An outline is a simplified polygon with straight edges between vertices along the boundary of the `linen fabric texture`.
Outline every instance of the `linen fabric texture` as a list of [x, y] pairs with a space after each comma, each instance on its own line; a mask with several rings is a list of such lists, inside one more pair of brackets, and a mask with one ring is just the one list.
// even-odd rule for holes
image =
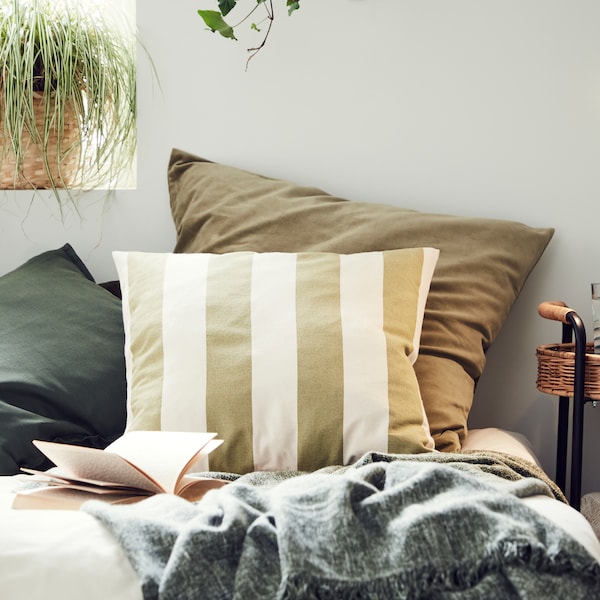
[[312, 470], [328, 465], [350, 464], [371, 449], [401, 453], [425, 452], [434, 449], [413, 366], [418, 353], [425, 302], [438, 255], [436, 248], [415, 249], [341, 255], [330, 253], [251, 253], [205, 254], [113, 253], [122, 289], [128, 378], [128, 430], [147, 429], [213, 431], [225, 442], [209, 456], [210, 470], [243, 473], [255, 470]]
[[531, 227], [510, 221], [426, 213], [384, 204], [350, 201], [330, 195], [319, 189], [261, 175], [210, 161], [175, 148], [171, 155], [168, 172], [171, 208], [177, 235], [175, 251], [181, 253], [205, 252], [218, 253], [241, 251], [272, 252], [324, 252], [353, 253], [415, 247], [434, 247], [440, 249], [440, 257], [432, 280], [426, 308], [419, 355], [415, 368], [431, 431], [439, 450], [458, 451], [467, 430], [467, 420], [473, 399], [475, 385], [484, 368], [486, 351], [496, 337], [525, 282], [553, 235], [553, 229]]
[[53, 466], [31, 442], [37, 439], [103, 448], [121, 434], [125, 427], [126, 407], [125, 361], [123, 352], [124, 334], [120, 301], [95, 283], [89, 271], [70, 245], [66, 244], [61, 248], [42, 253], [0, 278], [0, 447], [0, 475], [17, 474], [21, 467], [43, 469]]

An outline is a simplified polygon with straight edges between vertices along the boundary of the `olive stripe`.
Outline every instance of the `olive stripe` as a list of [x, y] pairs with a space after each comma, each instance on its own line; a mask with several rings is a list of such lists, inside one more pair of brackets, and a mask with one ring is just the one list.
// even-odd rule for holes
[[[242, 466], [252, 462], [252, 411], [251, 382], [252, 372], [250, 299], [251, 295], [251, 270], [252, 256], [249, 252], [227, 255], [211, 255], [208, 267], [206, 289], [206, 347], [206, 370], [207, 426], [209, 431], [217, 432], [225, 442], [209, 457], [211, 469], [242, 471]], [[236, 436], [230, 435], [235, 430]]]
[[[130, 347], [131, 355], [135, 357], [130, 369], [131, 385], [131, 394], [129, 398], [129, 407], [128, 428], [137, 429], [137, 422], [143, 423], [145, 429], [161, 429], [161, 418], [160, 420], [162, 397], [163, 366], [162, 324], [151, 317], [155, 314], [162, 314], [162, 301], [165, 257], [161, 255], [156, 269], [146, 272], [143, 262], [135, 260], [136, 254], [128, 255], [128, 269], [129, 289], [128, 294], [129, 312], [136, 314], [136, 318], [131, 320], [129, 326], [131, 343]], [[148, 365], [153, 366], [149, 370]]]
[[343, 464], [342, 443], [330, 443], [343, 438], [343, 373], [339, 278], [339, 256], [332, 254], [307, 253], [298, 256], [296, 280], [297, 284], [296, 302], [298, 353], [298, 450], [300, 470], [312, 470], [324, 464]]
[[[418, 384], [414, 370], [407, 356], [413, 352], [417, 317], [416, 313], [421, 283], [421, 274], [424, 258], [422, 249], [411, 249], [393, 258], [387, 253], [384, 257], [384, 286], [383, 290], [384, 308], [384, 329], [387, 339], [388, 393], [391, 398], [400, 398], [403, 402], [389, 402], [389, 451], [397, 453], [414, 452], [414, 440], [423, 435], [424, 412]], [[403, 431], [410, 431], [410, 435], [399, 435]]]

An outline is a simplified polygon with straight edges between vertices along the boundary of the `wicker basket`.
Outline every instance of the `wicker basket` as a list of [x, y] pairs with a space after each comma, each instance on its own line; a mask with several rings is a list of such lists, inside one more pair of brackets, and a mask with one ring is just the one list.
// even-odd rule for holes
[[[25, 149], [22, 168], [22, 174], [16, 176], [16, 160], [13, 152], [9, 150], [0, 163], [0, 189], [38, 189], [67, 188], [74, 183], [79, 163], [79, 150], [75, 149], [65, 156], [59, 156], [58, 148], [51, 142], [58, 137], [58, 131], [54, 130], [50, 132], [49, 146], [46, 155], [52, 180], [48, 175], [43, 157], [27, 132], [23, 132], [23, 145]], [[74, 112], [67, 110], [65, 114], [65, 121], [61, 137], [63, 150], [74, 146], [76, 148], [79, 141], [79, 126], [77, 117]], [[43, 94], [35, 93], [34, 98], [34, 108], [36, 116], [36, 124], [39, 131], [43, 131], [44, 123], [44, 106], [45, 102]], [[3, 140], [2, 126], [0, 122], [0, 146]], [[0, 147], [0, 158], [3, 151]]]
[[[569, 343], [539, 346], [536, 352], [538, 364], [537, 388], [542, 392], [553, 395], [569, 397], [573, 395], [574, 383], [575, 360], [574, 343]], [[593, 400], [600, 400], [600, 354], [594, 354], [593, 344], [588, 343], [586, 349], [584, 396]]]

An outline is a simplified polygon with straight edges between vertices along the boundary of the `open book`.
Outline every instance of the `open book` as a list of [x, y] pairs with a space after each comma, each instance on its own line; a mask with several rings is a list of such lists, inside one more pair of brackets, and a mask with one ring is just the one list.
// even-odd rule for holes
[[157, 493], [171, 493], [190, 500], [198, 500], [207, 490], [225, 485], [227, 481], [216, 478], [194, 476], [193, 472], [208, 471], [207, 456], [223, 442], [214, 438], [216, 434], [210, 433], [148, 431], [132, 431], [124, 434], [103, 450], [79, 446], [36, 440], [32, 443], [57, 466], [47, 471], [39, 471], [23, 468], [30, 475], [22, 477], [39, 485], [17, 491], [12, 508], [75, 509], [87, 500], [96, 499], [114, 503], [131, 503]]

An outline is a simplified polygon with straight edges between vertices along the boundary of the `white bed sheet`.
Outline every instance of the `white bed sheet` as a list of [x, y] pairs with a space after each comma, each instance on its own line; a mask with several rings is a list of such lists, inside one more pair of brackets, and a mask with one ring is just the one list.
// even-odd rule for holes
[[78, 511], [14, 510], [10, 508], [15, 480], [10, 477], [0, 477], [0, 597], [4, 600], [69, 600], [73, 599], [100, 600], [143, 600], [137, 576], [120, 546], [109, 532], [90, 515]]
[[[141, 600], [142, 596], [138, 578], [116, 540], [91, 515], [75, 511], [11, 510], [11, 503], [15, 480], [10, 477], [0, 477], [0, 597], [4, 600], [81, 600]], [[563, 503], [545, 496], [537, 496], [526, 500], [530, 506], [555, 522], [577, 538], [600, 563], [600, 544], [587, 520], [578, 512]], [[537, 462], [526, 440], [519, 435], [497, 429], [471, 431], [463, 448], [475, 450], [494, 450], [507, 452]]]

